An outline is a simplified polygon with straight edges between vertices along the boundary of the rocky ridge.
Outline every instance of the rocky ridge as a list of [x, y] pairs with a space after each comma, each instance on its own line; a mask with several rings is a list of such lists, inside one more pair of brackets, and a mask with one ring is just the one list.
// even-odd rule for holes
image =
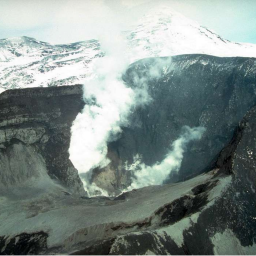
[[[69, 44], [55, 45], [24, 36], [19, 38], [0, 39], [0, 92], [9, 89], [33, 87], [47, 87], [82, 83], [94, 73], [93, 64], [96, 60], [104, 56], [99, 41], [95, 40], [91, 40]], [[126, 52], [131, 63], [137, 60], [150, 57], [157, 57], [170, 56], [184, 54], [206, 54], [224, 57], [234, 57], [238, 56], [249, 57], [256, 57], [256, 47], [254, 44], [238, 43], [231, 42], [222, 38], [218, 35], [210, 30], [176, 12], [168, 7], [163, 7], [150, 12], [141, 19], [136, 26], [129, 31], [123, 33], [128, 45]]]
[[[254, 129], [256, 117], [256, 110], [254, 106], [242, 120], [229, 144], [221, 152], [212, 171], [187, 181], [176, 184], [160, 186], [151, 186], [123, 194], [116, 198], [81, 198], [74, 195], [65, 194], [58, 189], [54, 191], [44, 190], [26, 197], [19, 198], [12, 193], [1, 195], [0, 232], [0, 250], [2, 254], [50, 254], [54, 253], [89, 254], [230, 254], [255, 254], [255, 218], [256, 214], [255, 187], [255, 162], [254, 156], [256, 135]], [[9, 218], [4, 217], [8, 214]]]
[[62, 87], [57, 90], [54, 88], [41, 89], [41, 88], [18, 90], [12, 90], [4, 92], [0, 96], [0, 166], [1, 170], [0, 181], [0, 191], [7, 188], [11, 190], [19, 186], [24, 182], [33, 182], [33, 179], [45, 179], [49, 181], [49, 177], [64, 186], [69, 192], [76, 193], [85, 194], [82, 184], [77, 172], [70, 161], [68, 152], [70, 137], [70, 129], [73, 121], [78, 113], [82, 108], [84, 104], [81, 96], [82, 90], [82, 86], [72, 86], [68, 87]]
[[[190, 145], [181, 170], [182, 177], [186, 177], [193, 168], [185, 169], [186, 161], [192, 161], [196, 177], [173, 184], [150, 186], [124, 193], [116, 197], [87, 197], [77, 171], [69, 159], [70, 128], [73, 121], [84, 105], [81, 85], [65, 87], [23, 89], [6, 91], [0, 95], [0, 207], [0, 254], [231, 254], [255, 254], [256, 207], [255, 192], [255, 143], [256, 139], [255, 74], [255, 58], [220, 58], [202, 55], [185, 55], [163, 59], [147, 59], [133, 64], [124, 77], [125, 82], [132, 87], [142, 86], [134, 82], [133, 77], [149, 77], [148, 89], [153, 101], [146, 108], [136, 109], [131, 117], [132, 125], [123, 129], [123, 136], [113, 144], [109, 144], [109, 151], [122, 160], [128, 159], [130, 155], [118, 147], [127, 135], [134, 141], [138, 140], [140, 134], [146, 127], [145, 141], [163, 151], [151, 159], [159, 150], [151, 151], [147, 144], [147, 151], [143, 151], [144, 161], [159, 161], [165, 154], [164, 143], [168, 143], [175, 138], [183, 125], [204, 125], [209, 133], [202, 140]], [[155, 77], [147, 76], [151, 67], [155, 67], [156, 62], [159, 68], [159, 76]], [[133, 153], [146, 147], [142, 144], [142, 148], [134, 147], [126, 143], [125, 146]], [[197, 153], [197, 160], [207, 158], [204, 164], [193, 162], [190, 157], [194, 158]], [[221, 142], [212, 145], [207, 142], [217, 139]], [[174, 96], [164, 98], [165, 94]], [[152, 123], [160, 125], [152, 127]]]
[[204, 127], [206, 130], [200, 140], [190, 142], [184, 155], [179, 172], [173, 172], [166, 182], [182, 181], [195, 176], [211, 169], [221, 149], [230, 141], [239, 122], [248, 110], [256, 104], [256, 58], [222, 58], [204, 55], [182, 55], [169, 58], [151, 58], [132, 63], [123, 78], [127, 85], [133, 88], [142, 88], [147, 91], [151, 100], [145, 105], [135, 108], [129, 118], [129, 125], [122, 128], [122, 132], [117, 140], [108, 144], [108, 156], [112, 162], [105, 168], [95, 170], [92, 181], [110, 193], [120, 193], [127, 185], [132, 174], [129, 168], [136, 163], [138, 155], [140, 162], [148, 166], [152, 166], [157, 163], [163, 161], [170, 149], [171, 144], [179, 137], [184, 126], [197, 127]]

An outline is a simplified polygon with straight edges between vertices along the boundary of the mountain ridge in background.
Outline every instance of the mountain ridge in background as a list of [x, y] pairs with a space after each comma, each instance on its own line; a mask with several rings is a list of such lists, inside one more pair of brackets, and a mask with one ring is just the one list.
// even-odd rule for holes
[[[88, 41], [54, 45], [25, 36], [23, 37], [4, 39], [0, 39], [0, 92], [9, 89], [32, 87], [46, 87], [64, 85], [71, 85], [77, 83], [84, 83], [85, 80], [93, 74], [93, 62], [104, 55], [100, 48], [100, 42], [97, 40], [88, 40]], [[138, 25], [130, 31], [123, 32], [128, 44], [127, 53], [129, 57], [130, 63], [143, 58], [154, 57], [160, 57], [184, 54], [205, 54], [223, 57], [234, 57], [238, 56], [249, 57], [256, 57], [256, 45], [245, 43], [234, 43], [222, 38], [210, 30], [201, 26], [196, 22], [189, 19], [167, 7], [162, 7], [158, 9], [151, 11], [140, 20]]]

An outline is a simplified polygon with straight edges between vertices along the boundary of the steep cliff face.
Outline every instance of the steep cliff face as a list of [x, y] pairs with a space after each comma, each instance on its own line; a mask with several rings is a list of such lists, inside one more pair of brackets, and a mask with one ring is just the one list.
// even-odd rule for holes
[[142, 60], [132, 64], [124, 76], [127, 86], [134, 88], [147, 88], [150, 100], [148, 104], [135, 108], [130, 117], [130, 126], [122, 128], [123, 132], [118, 140], [109, 144], [109, 156], [113, 161], [104, 169], [96, 169], [92, 181], [110, 192], [124, 188], [131, 173], [125, 167], [134, 164], [134, 156], [139, 156], [142, 162], [149, 166], [162, 161], [170, 149], [170, 145], [178, 138], [184, 125], [192, 127], [200, 126], [207, 128], [201, 140], [189, 142], [186, 150], [179, 173], [173, 172], [166, 182], [171, 182], [190, 178], [198, 174], [211, 169], [220, 151], [231, 139], [235, 129], [244, 115], [256, 102], [256, 60], [252, 58], [221, 58], [204, 55], [183, 55], [170, 58], [154, 58]]
[[0, 191], [19, 187], [26, 186], [36, 180], [46, 180], [51, 179], [55, 181], [66, 188], [68, 192], [75, 193], [84, 194], [84, 190], [76, 169], [70, 161], [68, 151], [70, 140], [70, 130], [72, 123], [76, 116], [83, 107], [84, 103], [81, 97], [82, 93], [82, 87], [79, 85], [67, 87], [42, 89], [40, 88], [7, 91], [0, 95], [0, 167], [1, 171], [0, 180]]
[[[122, 148], [128, 147], [131, 151], [141, 147], [131, 147], [136, 140], [140, 143], [141, 126], [148, 131], [143, 133], [147, 149], [144, 161], [150, 163], [146, 154], [156, 157], [150, 150], [150, 142], [161, 150], [159, 142], [168, 144], [164, 140], [176, 137], [182, 124], [206, 126], [208, 134], [202, 141], [194, 142], [193, 148], [200, 147], [204, 148], [208, 140], [215, 140], [220, 136], [224, 137], [223, 144], [215, 143], [219, 149], [207, 144], [216, 153], [207, 173], [179, 183], [145, 187], [122, 194], [115, 198], [100, 197], [88, 198], [84, 195], [83, 187], [76, 170], [69, 160], [68, 150], [70, 138], [70, 125], [84, 105], [81, 86], [50, 88], [40, 88], [8, 91], [0, 95], [0, 208], [0, 254], [191, 254], [255, 254], [256, 221], [256, 204], [255, 193], [256, 187], [255, 160], [256, 146], [256, 107], [250, 107], [254, 102], [254, 95], [255, 65], [254, 59], [220, 59], [207, 56], [180, 56], [173, 59], [171, 65], [183, 65], [184, 71], [170, 69], [174, 84], [156, 80], [148, 81], [150, 95], [153, 99], [150, 104], [134, 111], [132, 126], [124, 129], [123, 136], [130, 136]], [[115, 173], [113, 166], [128, 158], [129, 154], [122, 154], [122, 150], [117, 151], [118, 141], [109, 145], [109, 157], [114, 159], [108, 171]], [[200, 63], [208, 58], [211, 65], [204, 72], [200, 73]], [[203, 155], [196, 149], [199, 173]], [[125, 80], [132, 86], [137, 86], [129, 73]], [[145, 64], [155, 60], [146, 60], [140, 70], [138, 65], [137, 74], [148, 68]], [[208, 111], [207, 119], [199, 119], [204, 111]], [[187, 152], [184, 161], [190, 158], [192, 150]], [[203, 99], [205, 100], [202, 108], [196, 103]], [[191, 64], [191, 57], [195, 64], [186, 66], [186, 58]], [[153, 134], [158, 139], [146, 141]], [[175, 87], [179, 86], [179, 93], [175, 94]], [[199, 88], [207, 88], [198, 95]], [[193, 160], [188, 172], [196, 164]], [[157, 86], [161, 87], [165, 93], [160, 93]], [[247, 114], [239, 119], [240, 115], [248, 110]], [[173, 110], [170, 118], [168, 118], [169, 109]], [[165, 118], [170, 128], [166, 129]], [[186, 97], [186, 90], [192, 97]], [[160, 104], [154, 99], [161, 99]], [[167, 94], [174, 96], [164, 98]], [[196, 76], [196, 66], [199, 71]], [[206, 160], [205, 166], [210, 166]]]
[[[255, 181], [256, 177], [255, 168], [256, 161], [255, 157], [256, 149], [256, 107], [253, 107], [242, 120], [229, 144], [223, 149], [219, 156], [212, 173], [213, 177], [203, 184], [196, 186], [192, 189], [193, 197], [189, 199], [185, 197], [180, 198], [169, 205], [165, 205], [162, 210], [159, 228], [143, 232], [135, 232], [125, 235], [118, 236], [109, 247], [109, 252], [113, 254], [131, 254], [135, 253], [140, 254], [150, 253], [155, 254], [255, 254], [256, 248], [256, 243], [255, 239], [256, 231], [256, 214]], [[183, 218], [177, 220], [177, 216], [180, 212]], [[192, 211], [196, 208], [200, 208], [200, 211]], [[176, 188], [186, 183], [178, 184]]]
[[[124, 77], [126, 84], [135, 89], [142, 88], [148, 92], [150, 100], [147, 104], [133, 110], [129, 118], [129, 127], [122, 127], [123, 132], [118, 140], [108, 144], [108, 156], [112, 161], [106, 168], [94, 170], [91, 181], [111, 193], [117, 194], [130, 184], [131, 172], [126, 168], [133, 164], [135, 156], [139, 156], [142, 162], [149, 166], [162, 161], [169, 150], [172, 143], [179, 137], [183, 125], [205, 127], [206, 131], [201, 140], [189, 143], [183, 159], [179, 173], [173, 172], [166, 182], [173, 182], [187, 179], [212, 168], [218, 154], [231, 138], [235, 128], [247, 110], [256, 103], [256, 66], [254, 58], [221, 58], [203, 55], [185, 55], [169, 58], [152, 58], [139, 61], [131, 65]], [[70, 139], [70, 129], [72, 122], [83, 107], [82, 92], [81, 86], [65, 88], [52, 88], [46, 89], [14, 90], [1, 94], [1, 115], [0, 132], [1, 162], [5, 175], [0, 181], [4, 186], [10, 186], [37, 174], [44, 173], [75, 191], [83, 191], [82, 184], [72, 164], [68, 159], [68, 150]], [[36, 171], [32, 175], [30, 166], [35, 166]], [[16, 175], [11, 174], [16, 171]]]
[[[69, 254], [167, 254], [255, 254], [256, 247], [255, 243], [256, 229], [255, 218], [256, 214], [255, 185], [256, 174], [255, 173], [256, 107], [253, 107], [248, 113], [237, 128], [234, 137], [221, 152], [218, 157], [213, 170], [206, 174], [198, 176], [190, 180], [176, 184], [171, 184], [160, 186], [151, 186], [123, 194], [116, 198], [96, 198], [88, 199], [62, 193], [58, 190], [51, 194], [45, 187], [29, 196], [20, 195], [15, 197], [9, 194], [0, 197], [1, 208], [0, 215], [0, 253], [5, 254], [36, 254]], [[17, 192], [21, 191], [18, 187]]]

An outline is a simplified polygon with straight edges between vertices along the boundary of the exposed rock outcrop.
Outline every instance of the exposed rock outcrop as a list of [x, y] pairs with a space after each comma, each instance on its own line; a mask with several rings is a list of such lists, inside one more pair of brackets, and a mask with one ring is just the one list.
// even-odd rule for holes
[[125, 163], [129, 166], [134, 163], [134, 159], [136, 155], [140, 156], [142, 162], [149, 166], [162, 161], [170, 149], [170, 145], [178, 138], [184, 125], [192, 127], [201, 126], [207, 128], [201, 140], [191, 141], [187, 148], [178, 174], [174, 172], [167, 182], [173, 182], [187, 179], [212, 168], [221, 149], [230, 141], [239, 122], [245, 114], [256, 102], [256, 58], [221, 58], [204, 55], [183, 55], [169, 58], [152, 58], [139, 61], [131, 65], [124, 76], [125, 84], [134, 88], [147, 88], [151, 100], [148, 104], [136, 108], [130, 117], [130, 126], [122, 128], [123, 132], [118, 140], [109, 144], [109, 155], [112, 160], [111, 164], [102, 170], [96, 169], [93, 181], [100, 186], [105, 181], [103, 188], [112, 193], [125, 187], [131, 173], [127, 171]]
[[[214, 169], [210, 172], [181, 183], [147, 187], [126, 193], [116, 198], [80, 198], [57, 191], [52, 193], [45, 189], [27, 198], [14, 197], [7, 194], [1, 197], [0, 228], [0, 253], [5, 254], [17, 253], [18, 248], [20, 254], [30, 253], [49, 254], [55, 253], [92, 254], [255, 254], [256, 248], [255, 242], [256, 230], [255, 170], [256, 108], [254, 106], [241, 123], [234, 137], [224, 150], [220, 153]], [[9, 216], [7, 221], [5, 215]]]
[[[116, 142], [109, 145], [109, 157], [115, 158], [112, 166], [132, 157], [134, 148], [143, 154], [143, 161], [150, 163], [147, 154], [151, 154], [152, 161], [158, 161], [164, 154], [161, 144], [166, 145], [178, 135], [180, 127], [184, 124], [192, 126], [203, 125], [207, 128], [206, 138], [190, 144], [181, 169], [181, 177], [187, 178], [190, 171], [195, 175], [207, 169], [208, 172], [179, 183], [145, 187], [122, 194], [115, 198], [100, 197], [90, 198], [85, 196], [77, 171], [69, 160], [68, 150], [70, 138], [70, 127], [77, 114], [84, 107], [81, 86], [7, 91], [0, 95], [0, 224], [0, 254], [256, 254], [256, 201], [255, 197], [256, 185], [255, 169], [256, 165], [256, 107], [251, 107], [255, 102], [254, 83], [256, 74], [251, 72], [256, 67], [254, 59], [235, 58], [223, 59], [206, 56], [180, 56], [173, 58], [173, 65], [184, 65], [176, 69], [170, 69], [169, 75], [173, 74], [175, 83], [165, 87], [166, 82], [148, 81], [163, 90], [164, 94], [150, 86], [149, 91], [152, 98], [161, 99], [160, 103], [155, 100], [143, 108], [137, 109], [131, 118], [133, 126], [124, 129], [122, 137]], [[202, 73], [217, 76], [217, 86], [213, 86], [210, 79]], [[201, 64], [206, 70], [193, 79], [195, 70], [200, 70]], [[184, 104], [182, 100], [187, 90], [191, 95]], [[179, 93], [173, 98], [163, 97], [175, 93], [179, 84]], [[233, 71], [236, 78], [229, 83], [227, 79]], [[140, 145], [140, 134], [144, 134], [145, 145]], [[196, 102], [207, 98], [202, 108]], [[205, 110], [210, 115], [205, 119], [200, 119]], [[184, 169], [190, 158], [191, 162], [188, 172]], [[131, 76], [127, 76], [125, 82], [132, 84]], [[148, 66], [144, 63], [141, 67], [141, 72]], [[206, 66], [202, 64], [206, 59], [210, 60]], [[146, 140], [155, 135], [157, 140]], [[198, 94], [199, 88], [207, 88]], [[120, 142], [126, 142], [121, 149]], [[158, 113], [152, 112], [157, 106]], [[221, 143], [216, 139], [222, 137]], [[152, 60], [144, 60], [150, 64]], [[246, 117], [241, 116], [247, 111]], [[195, 162], [192, 157], [198, 157]]]
[[[191, 189], [190, 193], [185, 193], [177, 199], [165, 204], [153, 213], [151, 217], [137, 223], [141, 230], [133, 230], [127, 234], [119, 235], [113, 239], [103, 241], [77, 252], [79, 254], [88, 253], [101, 254], [189, 254], [255, 254], [256, 250], [256, 243], [255, 239], [256, 233], [256, 206], [255, 191], [256, 177], [255, 168], [256, 160], [255, 156], [256, 150], [256, 107], [253, 107], [240, 124], [231, 142], [224, 148], [220, 154], [213, 170], [208, 174], [208, 178], [199, 185], [193, 184], [191, 182], [199, 177], [173, 186], [169, 185], [164, 186], [169, 193], [170, 197], [182, 187], [185, 188], [190, 182]], [[124, 202], [130, 200], [129, 193], [123, 197]], [[127, 228], [127, 225], [123, 224], [118, 229]], [[145, 204], [152, 203], [153, 199], [145, 202]]]
[[5, 188], [10, 188], [21, 186], [33, 178], [44, 177], [48, 176], [62, 185], [69, 191], [73, 193], [85, 194], [81, 181], [75, 168], [69, 159], [70, 129], [73, 121], [84, 105], [82, 98], [82, 89], [81, 85], [57, 88], [54, 87], [45, 89], [39, 88], [6, 91], [0, 95], [0, 167], [1, 171], [0, 180], [0, 191]]
[[[216, 163], [216, 169], [213, 170], [214, 176], [213, 180], [219, 177], [219, 181], [201, 184], [193, 189], [194, 197], [189, 204], [191, 208], [202, 209], [194, 214], [185, 207], [182, 212], [179, 207], [179, 203], [174, 201], [175, 207], [165, 206], [164, 214], [165, 218], [161, 218], [161, 226], [169, 226], [145, 232], [136, 232], [121, 236], [115, 239], [109, 251], [114, 254], [131, 254], [135, 253], [140, 254], [150, 253], [157, 254], [255, 254], [256, 250], [256, 206], [255, 191], [256, 177], [255, 168], [256, 160], [255, 156], [256, 150], [256, 107], [253, 107], [248, 113], [240, 124], [232, 140], [226, 148], [220, 154]], [[171, 222], [181, 211], [185, 217], [179, 219], [173, 226]], [[208, 194], [208, 203], [204, 202], [205, 194]], [[211, 196], [215, 195], [220, 194], [217, 198], [209, 200]], [[196, 198], [200, 195], [199, 205], [196, 204]], [[220, 187], [219, 182], [224, 182]]]

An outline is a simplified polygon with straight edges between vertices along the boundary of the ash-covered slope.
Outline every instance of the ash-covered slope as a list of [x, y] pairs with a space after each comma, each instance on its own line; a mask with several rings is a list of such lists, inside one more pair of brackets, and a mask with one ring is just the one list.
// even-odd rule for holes
[[[255, 60], [244, 58], [219, 58], [208, 56], [190, 56], [186, 55], [164, 60], [159, 63], [159, 59], [150, 59], [138, 62], [131, 66], [124, 80], [133, 87], [141, 85], [133, 83], [134, 73], [139, 77], [146, 75], [151, 65], [155, 62], [166, 65], [160, 66], [161, 78], [148, 81], [150, 95], [154, 99], [161, 98], [162, 109], [153, 105], [136, 110], [132, 118], [134, 127], [130, 127], [130, 132], [124, 130], [124, 136], [130, 133], [131, 139], [136, 139], [144, 122], [147, 128], [143, 133], [145, 141], [151, 133], [150, 115], [162, 122], [169, 120], [169, 126], [164, 138], [159, 137], [160, 133], [153, 133], [161, 143], [168, 133], [175, 137], [182, 122], [189, 125], [200, 124], [200, 111], [206, 111], [212, 115], [202, 121], [213, 134], [225, 138], [222, 142], [225, 147], [213, 162], [211, 171], [184, 182], [159, 186], [150, 186], [123, 194], [116, 198], [85, 198], [81, 182], [74, 167], [69, 160], [68, 149], [70, 138], [70, 125], [83, 106], [81, 86], [49, 88], [38, 88], [8, 91], [1, 94], [0, 131], [1, 146], [0, 153], [0, 254], [7, 254], [206, 254], [255, 254], [255, 218], [256, 214], [255, 187], [256, 176], [255, 171], [256, 107], [252, 107], [244, 118], [240, 117], [242, 111], [246, 112], [254, 103]], [[199, 99], [204, 99], [208, 107], [202, 106], [203, 110], [197, 106]], [[177, 119], [171, 127], [174, 119], [165, 118], [165, 114], [171, 111], [170, 116]], [[179, 87], [180, 94], [175, 95], [175, 87]], [[188, 107], [182, 107], [180, 96]], [[197, 162], [203, 161], [203, 156], [198, 156]], [[205, 141], [212, 139], [210, 132]], [[195, 151], [191, 149], [185, 159]], [[187, 93], [191, 94], [191, 103], [188, 99]], [[163, 90], [162, 94], [157, 90], [160, 86]], [[180, 103], [178, 108], [175, 104], [175, 99]], [[238, 98], [237, 90], [244, 100]], [[147, 154], [154, 155], [148, 148]], [[153, 100], [151, 104], [161, 104]], [[195, 166], [192, 158], [191, 166]], [[166, 125], [161, 125], [164, 130]]]
[[198, 127], [207, 128], [200, 140], [189, 142], [186, 148], [179, 172], [172, 172], [167, 182], [187, 179], [210, 169], [220, 151], [232, 137], [235, 129], [244, 115], [256, 102], [256, 58], [221, 58], [204, 55], [183, 55], [170, 58], [152, 58], [139, 61], [131, 65], [124, 76], [127, 86], [147, 90], [151, 99], [147, 105], [140, 106], [133, 110], [129, 120], [129, 125], [123, 128], [119, 139], [108, 144], [108, 157], [113, 161], [104, 169], [95, 169], [92, 179], [98, 186], [112, 193], [122, 190], [129, 185], [129, 179], [134, 171], [138, 171], [142, 168], [141, 164], [130, 172], [131, 167], [136, 167], [138, 159], [147, 166], [152, 166], [157, 163], [163, 161], [170, 150], [172, 143], [180, 136], [183, 126]]
[[0, 198], [1, 209], [0, 214], [0, 250], [1, 254], [131, 254], [255, 254], [256, 249], [255, 242], [256, 231], [255, 221], [256, 211], [255, 188], [256, 180], [255, 167], [256, 111], [255, 107], [250, 110], [237, 129], [233, 138], [219, 156], [214, 169], [210, 172], [187, 181], [173, 185], [153, 186], [129, 192], [115, 198], [81, 198], [75, 195], [64, 194], [60, 187], [55, 186], [55, 190], [49, 190], [49, 183], [35, 193], [33, 186], [28, 186], [26, 190], [27, 194], [17, 186], [16, 191], [5, 189], [5, 195], [1, 191]]
[[[104, 55], [100, 49], [100, 41], [93, 40], [63, 45], [54, 45], [28, 37], [0, 39], [0, 92], [7, 89], [34, 87], [45, 87], [83, 83], [84, 80], [93, 73], [92, 67], [94, 61]], [[246, 44], [234, 43], [224, 39], [213, 32], [199, 25], [198, 23], [187, 18], [167, 7], [163, 7], [152, 11], [141, 19], [135, 28], [123, 33], [126, 38], [128, 47], [127, 54], [131, 63], [136, 60], [149, 57], [156, 57], [198, 53], [219, 56], [233, 56], [256, 57], [256, 46], [252, 44]]]
[[63, 187], [63, 191], [79, 194], [85, 194], [82, 183], [75, 168], [69, 159], [69, 155], [68, 151], [70, 140], [70, 129], [73, 121], [78, 113], [83, 108], [84, 103], [81, 97], [83, 87], [79, 86], [62, 87], [58, 88], [40, 88], [6, 91], [0, 95], [0, 192], [1, 196], [14, 192], [19, 189], [28, 195], [27, 188], [32, 187], [38, 192], [45, 186], [47, 187], [56, 183]]
[[[140, 226], [142, 230], [134, 231], [128, 234], [118, 235], [115, 239], [102, 242], [96, 245], [89, 246], [85, 249], [80, 251], [81, 254], [90, 253], [97, 253], [101, 247], [105, 248], [104, 253], [117, 254], [194, 254], [202, 255], [210, 254], [224, 255], [237, 254], [254, 255], [256, 252], [256, 244], [255, 240], [256, 230], [256, 206], [255, 191], [256, 177], [255, 168], [256, 162], [255, 157], [256, 149], [255, 145], [256, 137], [256, 107], [253, 107], [242, 120], [229, 144], [222, 150], [215, 164], [213, 171], [208, 174], [208, 178], [199, 185], [192, 185], [192, 182], [198, 180], [200, 176], [189, 181], [179, 183], [173, 186], [165, 185], [162, 189], [166, 188], [166, 192], [171, 198], [182, 186], [184, 192], [187, 185], [191, 186], [191, 192], [187, 192], [174, 201], [166, 204], [154, 213], [154, 217], [145, 220]], [[143, 206], [152, 203], [155, 199], [143, 202]], [[123, 195], [123, 200], [129, 200], [129, 192], [126, 197]], [[149, 187], [148, 190], [153, 190], [154, 187]], [[158, 194], [157, 190], [153, 193]], [[157, 217], [157, 221], [153, 218]]]

